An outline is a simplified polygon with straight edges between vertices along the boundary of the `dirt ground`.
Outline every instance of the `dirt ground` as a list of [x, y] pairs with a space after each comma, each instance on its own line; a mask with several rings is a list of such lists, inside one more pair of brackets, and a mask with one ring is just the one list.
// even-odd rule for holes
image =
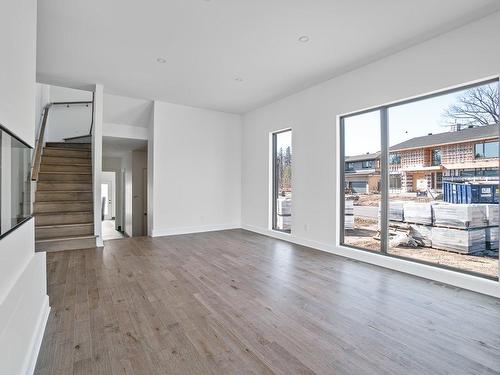
[[[494, 256], [465, 255], [426, 247], [420, 247], [414, 248], [399, 246], [389, 249], [389, 253], [396, 255], [425, 261], [479, 273], [496, 277], [498, 272], [498, 253]], [[377, 220], [355, 218], [355, 230], [346, 230], [345, 237], [345, 244], [370, 250], [376, 251], [380, 251], [380, 241], [374, 238], [377, 236]]]

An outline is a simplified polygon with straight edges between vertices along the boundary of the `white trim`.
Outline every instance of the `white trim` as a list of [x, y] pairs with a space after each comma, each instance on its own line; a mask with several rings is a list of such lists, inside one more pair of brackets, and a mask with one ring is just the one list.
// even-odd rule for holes
[[495, 281], [453, 271], [413, 262], [406, 260], [389, 257], [378, 254], [346, 247], [331, 245], [326, 243], [310, 240], [293, 235], [286, 235], [255, 226], [243, 224], [241, 228], [260, 234], [322, 251], [386, 268], [443, 283], [494, 297], [500, 298], [500, 284]]
[[238, 224], [223, 224], [219, 225], [213, 225], [195, 226], [181, 227], [158, 229], [152, 229], [152, 237], [168, 236], [175, 235], [198, 233], [214, 231], [218, 231], [234, 229], [240, 229], [242, 225]]
[[49, 297], [46, 295], [40, 311], [39, 317], [37, 321], [36, 329], [29, 347], [28, 356], [27, 356], [25, 364], [23, 368], [26, 369], [25, 374], [33, 374], [36, 366], [38, 356], [41, 346], [46, 326], [49, 316], [51, 309], [49, 305]]

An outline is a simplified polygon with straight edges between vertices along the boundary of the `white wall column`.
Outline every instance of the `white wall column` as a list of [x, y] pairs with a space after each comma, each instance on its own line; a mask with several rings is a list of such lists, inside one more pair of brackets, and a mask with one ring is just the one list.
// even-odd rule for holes
[[92, 159], [94, 207], [94, 233], [96, 236], [96, 246], [103, 247], [102, 230], [101, 205], [101, 183], [102, 161], [102, 137], [103, 115], [103, 85], [97, 83], [94, 88], [94, 107], [93, 120], [92, 143]]

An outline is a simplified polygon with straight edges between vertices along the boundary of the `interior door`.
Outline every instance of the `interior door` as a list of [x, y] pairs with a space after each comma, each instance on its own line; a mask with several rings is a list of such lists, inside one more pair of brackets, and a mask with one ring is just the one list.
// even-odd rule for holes
[[147, 213], [148, 209], [147, 198], [148, 191], [147, 186], [148, 188], [147, 179], [148, 179], [147, 172], [147, 168], [144, 168], [143, 171], [143, 235], [147, 236], [148, 234], [148, 229], [147, 225], [148, 219]]

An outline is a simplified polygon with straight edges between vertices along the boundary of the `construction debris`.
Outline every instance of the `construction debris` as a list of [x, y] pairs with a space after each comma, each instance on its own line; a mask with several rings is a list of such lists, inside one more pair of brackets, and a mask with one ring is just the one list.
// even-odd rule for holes
[[427, 247], [432, 247], [432, 226], [423, 225], [415, 224], [411, 224], [410, 227], [411, 231], [410, 233], [413, 238], [418, 242], [420, 246]]
[[394, 236], [394, 237], [389, 240], [389, 247], [393, 248], [394, 247], [402, 246], [409, 247], [415, 247], [415, 248], [419, 246], [419, 243], [411, 236], [405, 233], [399, 233]]

